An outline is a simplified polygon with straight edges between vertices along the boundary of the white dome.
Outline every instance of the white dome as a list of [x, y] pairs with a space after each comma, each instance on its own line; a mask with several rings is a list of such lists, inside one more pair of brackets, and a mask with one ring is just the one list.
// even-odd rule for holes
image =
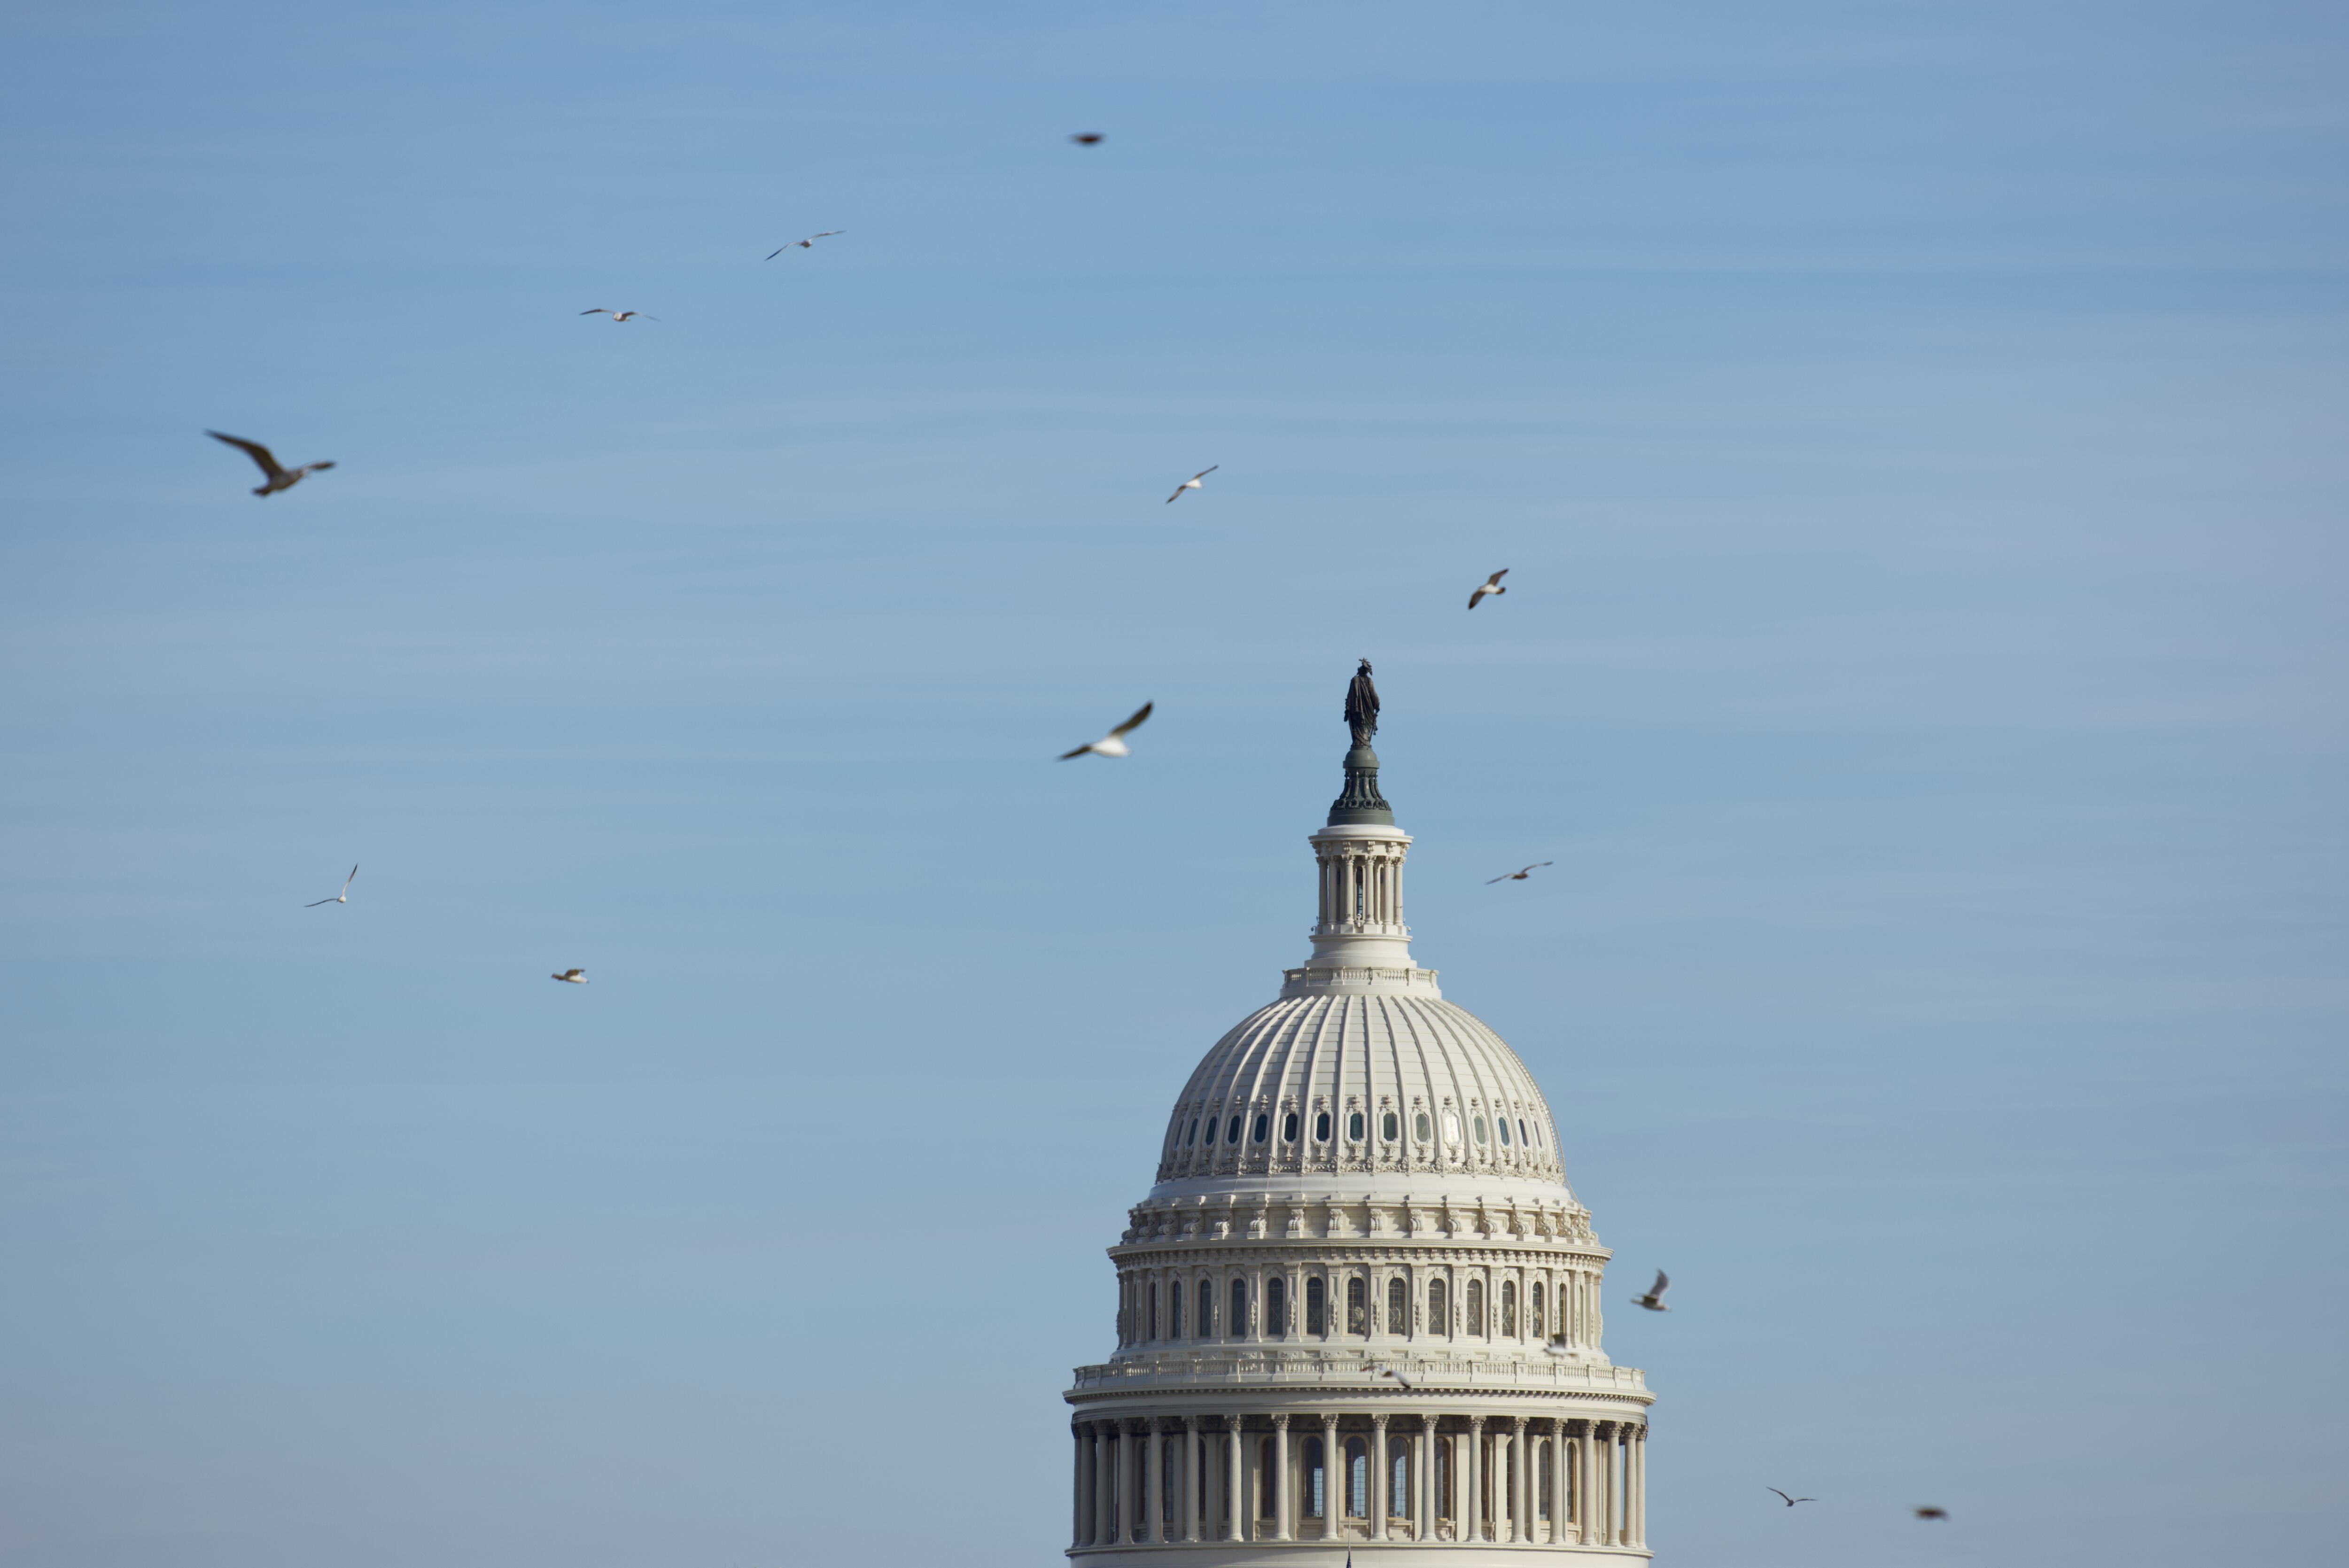
[[1260, 1191], [1267, 1176], [1330, 1173], [1393, 1174], [1431, 1195], [1450, 1179], [1485, 1189], [1529, 1181], [1555, 1191], [1566, 1185], [1549, 1109], [1526, 1067], [1504, 1041], [1475, 1016], [1435, 995], [1431, 974], [1409, 989], [1286, 995], [1248, 1016], [1216, 1042], [1190, 1077], [1168, 1125], [1154, 1198], [1189, 1196], [1239, 1181]]

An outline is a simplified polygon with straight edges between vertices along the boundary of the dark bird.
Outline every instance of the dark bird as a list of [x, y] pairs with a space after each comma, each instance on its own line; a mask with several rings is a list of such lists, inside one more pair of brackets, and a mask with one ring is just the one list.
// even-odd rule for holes
[[1506, 575], [1509, 569], [1503, 569], [1491, 574], [1485, 583], [1473, 592], [1467, 607], [1473, 611], [1485, 596], [1506, 593], [1506, 588], [1500, 585], [1500, 579]]
[[1220, 465], [1213, 465], [1208, 469], [1201, 470], [1179, 485], [1174, 492], [1166, 499], [1169, 505], [1185, 491], [1202, 489], [1202, 480], [1208, 474], [1217, 470]]
[[1647, 1293], [1640, 1297], [1633, 1298], [1635, 1304], [1652, 1311], [1667, 1311], [1671, 1310], [1661, 1299], [1669, 1287], [1670, 1283], [1668, 1275], [1660, 1269], [1654, 1283]]
[[1146, 702], [1142, 707], [1102, 739], [1084, 745], [1061, 755], [1057, 759], [1066, 760], [1089, 753], [1122, 758], [1131, 754], [1131, 748], [1123, 738], [1142, 724], [1151, 716], [1155, 702]]
[[658, 320], [636, 310], [624, 310], [616, 311], [605, 307], [596, 307], [579, 313], [583, 315], [600, 314], [610, 315], [615, 323], [624, 323], [640, 316], [644, 319]]
[[764, 259], [772, 260], [792, 248], [812, 249], [816, 240], [845, 232], [844, 231], [825, 231], [789, 242]]
[[337, 894], [326, 900], [316, 901], [304, 907], [318, 907], [327, 903], [347, 903], [347, 896], [349, 885], [356, 876], [358, 867], [355, 864]]
[[1794, 1498], [1775, 1488], [1765, 1488], [1782, 1498], [1790, 1508], [1800, 1502], [1814, 1501], [1818, 1500], [1809, 1497]]
[[582, 984], [589, 983], [584, 970], [579, 968], [573, 968], [565, 971], [553, 974], [550, 978], [561, 982]]
[[1492, 885], [1502, 881], [1519, 880], [1527, 880], [1532, 870], [1554, 865], [1555, 862], [1537, 862], [1523, 868], [1516, 872], [1489, 880], [1485, 885]]
[[1915, 1516], [1920, 1520], [1937, 1520], [1946, 1522], [1951, 1518], [1945, 1510], [1940, 1507], [1927, 1506], [1914, 1509]]
[[1075, 133], [1069, 138], [1071, 141], [1080, 145], [1089, 146], [1097, 145], [1103, 140], [1102, 133]]
[[328, 469], [336, 466], [333, 460], [314, 462], [288, 470], [281, 465], [267, 448], [259, 443], [208, 429], [204, 433], [215, 439], [241, 449], [254, 460], [265, 476], [265, 482], [251, 493], [263, 497], [291, 488], [310, 473]]

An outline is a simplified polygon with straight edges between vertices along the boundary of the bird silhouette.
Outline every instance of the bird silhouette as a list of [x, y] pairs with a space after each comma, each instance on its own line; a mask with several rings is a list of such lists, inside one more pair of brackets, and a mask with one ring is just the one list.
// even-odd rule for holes
[[1553, 865], [1554, 861], [1536, 862], [1525, 867], [1516, 872], [1489, 880], [1485, 885], [1492, 885], [1500, 882], [1515, 880], [1527, 880], [1532, 870]]
[[1670, 1284], [1669, 1276], [1661, 1268], [1653, 1284], [1646, 1294], [1634, 1299], [1635, 1304], [1652, 1311], [1667, 1311], [1671, 1310], [1661, 1300]]
[[551, 978], [559, 982], [584, 984], [589, 983], [584, 970], [579, 968], [574, 968], [553, 974]]
[[1144, 722], [1151, 716], [1155, 702], [1146, 702], [1142, 707], [1102, 739], [1080, 747], [1061, 755], [1057, 759], [1066, 760], [1089, 753], [1122, 758], [1131, 754], [1131, 748], [1123, 737]]
[[596, 307], [578, 313], [583, 315], [599, 314], [610, 315], [615, 323], [623, 323], [640, 317], [649, 320], [658, 320], [636, 310], [613, 310], [606, 307]]
[[1924, 1506], [1914, 1509], [1915, 1516], [1920, 1520], [1937, 1520], [1946, 1522], [1951, 1518], [1945, 1509], [1934, 1506]]
[[812, 249], [816, 240], [845, 232], [844, 231], [825, 231], [789, 242], [770, 254], [765, 260], [772, 260], [792, 248]]
[[1790, 1508], [1800, 1502], [1815, 1501], [1818, 1500], [1809, 1497], [1793, 1497], [1775, 1488], [1765, 1488], [1782, 1498]]
[[1167, 504], [1171, 504], [1187, 490], [1202, 490], [1202, 481], [1206, 475], [1215, 471], [1220, 467], [1219, 463], [1198, 472], [1179, 485], [1167, 499]]
[[1485, 583], [1473, 592], [1467, 606], [1472, 612], [1485, 596], [1506, 593], [1506, 588], [1500, 585], [1500, 579], [1506, 575], [1509, 569], [1503, 569], [1491, 574]]
[[251, 492], [256, 496], [264, 497], [291, 488], [310, 473], [326, 470], [336, 466], [333, 460], [316, 461], [289, 470], [280, 464], [269, 449], [260, 443], [207, 429], [204, 433], [215, 439], [243, 450], [250, 457], [264, 474], [265, 483]]
[[1074, 133], [1069, 139], [1074, 143], [1086, 146], [1097, 145], [1104, 139], [1102, 133]]
[[326, 903], [347, 903], [347, 894], [351, 882], [355, 878], [359, 866], [355, 864], [337, 894], [328, 899], [312, 902], [303, 907], [318, 907]]

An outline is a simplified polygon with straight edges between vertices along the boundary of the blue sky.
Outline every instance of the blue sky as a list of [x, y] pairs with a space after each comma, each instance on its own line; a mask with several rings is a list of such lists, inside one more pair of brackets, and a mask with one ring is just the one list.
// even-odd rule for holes
[[[1346, 675], [1376, 660], [1420, 960], [1522, 1052], [1557, 1110], [1568, 1169], [1618, 1259], [1608, 1348], [1657, 1387], [1651, 1536], [1669, 1563], [2194, 1563], [2323, 1556], [2344, 1443], [2344, 562], [2349, 21], [2307, 4], [1837, 5], [19, 5], [0, 25], [10, 344], [0, 484], [0, 1562], [51, 1568], [1049, 1563], [1066, 1542], [1066, 1375], [1112, 1343], [1111, 1243], [1189, 1067], [1304, 954], [1311, 830], [1336, 788]], [[266, 501], [211, 427], [341, 466]], [[1050, 761], [1148, 698], [1159, 705], [1129, 761]], [[1670, 1318], [1619, 1305], [1658, 1264], [1678, 1281]], [[1467, 588], [1506, 564], [1512, 593], [1467, 615]], [[305, 911], [358, 861], [350, 905]]]

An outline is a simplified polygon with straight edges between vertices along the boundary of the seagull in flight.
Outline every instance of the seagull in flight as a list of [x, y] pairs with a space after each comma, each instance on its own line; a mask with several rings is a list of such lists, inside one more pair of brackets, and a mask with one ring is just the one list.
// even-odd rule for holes
[[1532, 870], [1553, 865], [1555, 861], [1545, 861], [1526, 866], [1514, 872], [1489, 880], [1485, 885], [1492, 885], [1500, 882], [1515, 880], [1527, 880]]
[[765, 260], [772, 260], [792, 248], [811, 249], [816, 240], [845, 232], [844, 231], [824, 231], [788, 243], [771, 254]]
[[565, 971], [551, 975], [552, 979], [561, 982], [582, 984], [589, 983], [583, 968], [572, 968]]
[[1089, 753], [1117, 758], [1128, 757], [1132, 750], [1123, 737], [1141, 725], [1151, 716], [1155, 702], [1147, 702], [1122, 724], [1112, 729], [1106, 737], [1061, 755], [1057, 759], [1066, 760]]
[[1415, 1386], [1392, 1367], [1385, 1365], [1372, 1363], [1366, 1369], [1377, 1376], [1392, 1379], [1403, 1388], [1409, 1389]]
[[1202, 481], [1206, 475], [1216, 470], [1221, 465], [1212, 465], [1208, 469], [1201, 470], [1179, 485], [1174, 493], [1167, 498], [1167, 504], [1171, 504], [1185, 491], [1202, 489]]
[[1795, 1498], [1775, 1488], [1765, 1488], [1782, 1498], [1790, 1508], [1798, 1503], [1818, 1501], [1815, 1498], [1807, 1497]]
[[335, 468], [336, 464], [332, 460], [309, 463], [290, 470], [283, 467], [265, 445], [208, 429], [204, 433], [215, 439], [243, 450], [254, 460], [265, 476], [265, 482], [251, 493], [263, 497], [291, 488], [310, 473]]
[[624, 323], [640, 316], [644, 319], [658, 320], [636, 310], [615, 311], [606, 307], [597, 307], [578, 313], [583, 315], [600, 314], [610, 315], [615, 323]]
[[1916, 1517], [1920, 1520], [1937, 1520], [1946, 1522], [1951, 1518], [1945, 1509], [1935, 1506], [1917, 1507], [1914, 1511]]
[[1100, 144], [1104, 139], [1102, 133], [1074, 133], [1068, 139], [1080, 145], [1089, 146]]
[[1652, 1311], [1667, 1311], [1671, 1310], [1661, 1300], [1670, 1284], [1669, 1276], [1661, 1268], [1653, 1284], [1643, 1296], [1634, 1298], [1634, 1304]]
[[1566, 1356], [1577, 1354], [1576, 1348], [1568, 1343], [1565, 1336], [1561, 1335], [1551, 1339], [1547, 1346], [1547, 1349], [1553, 1355]]
[[1485, 596], [1504, 594], [1508, 590], [1501, 584], [1501, 579], [1507, 574], [1508, 569], [1504, 568], [1492, 573], [1485, 583], [1473, 592], [1467, 606], [1472, 612]]
[[326, 900], [316, 901], [303, 907], [318, 907], [328, 903], [346, 904], [348, 887], [356, 876], [358, 867], [356, 863], [336, 895]]

